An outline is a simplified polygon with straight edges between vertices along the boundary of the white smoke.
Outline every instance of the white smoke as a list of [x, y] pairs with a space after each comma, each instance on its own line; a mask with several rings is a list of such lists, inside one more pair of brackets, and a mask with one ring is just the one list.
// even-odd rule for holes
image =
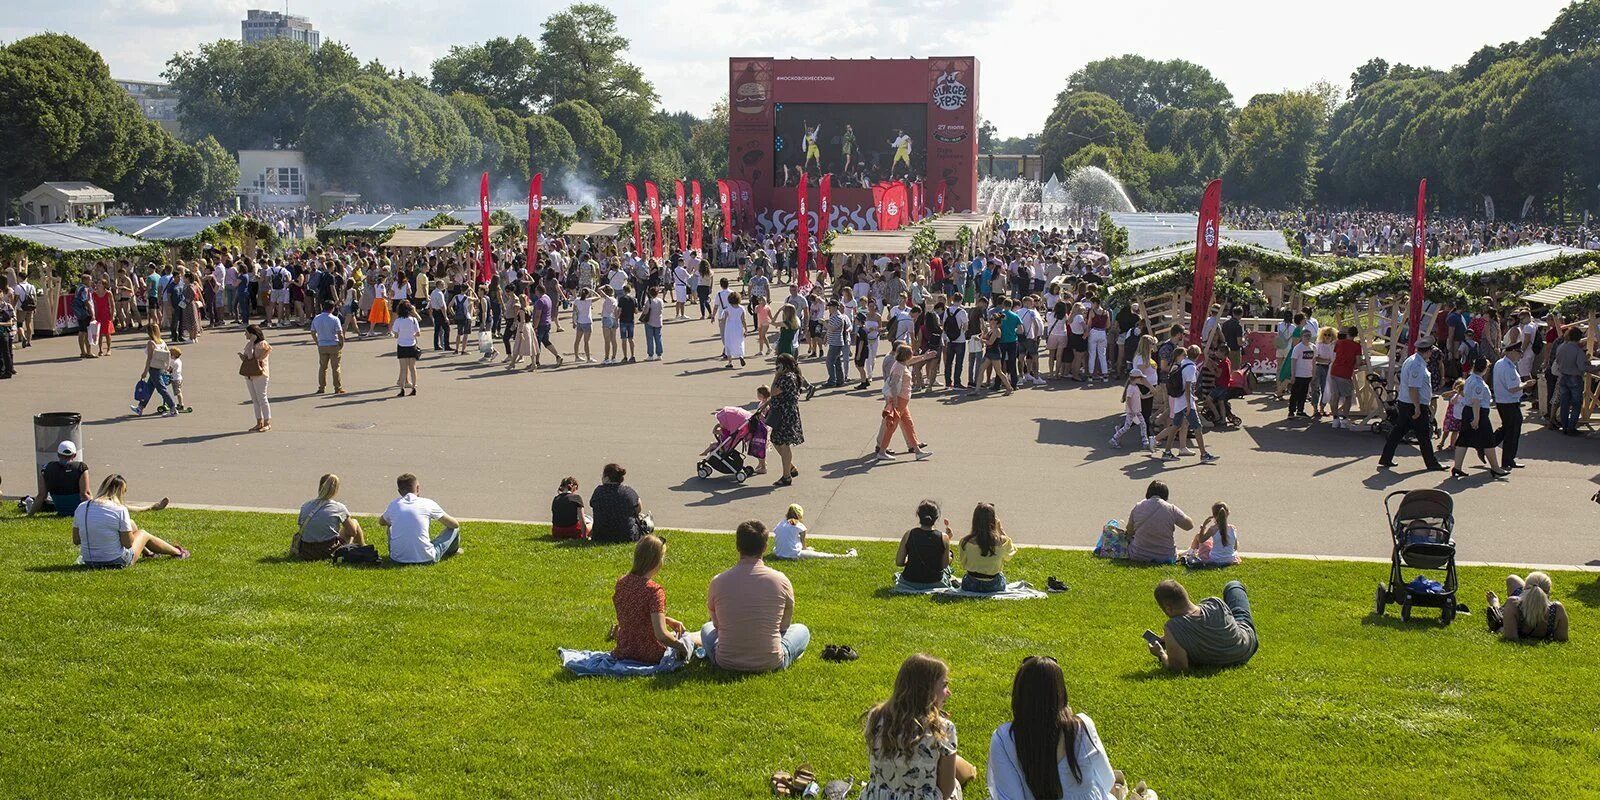
[[599, 189], [587, 177], [569, 169], [560, 176], [560, 181], [565, 190], [569, 200], [579, 206], [588, 205], [598, 215], [601, 208]]

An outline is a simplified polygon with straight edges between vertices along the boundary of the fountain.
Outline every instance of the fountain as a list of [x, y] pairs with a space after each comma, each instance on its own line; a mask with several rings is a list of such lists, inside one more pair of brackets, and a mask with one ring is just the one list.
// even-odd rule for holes
[[1070, 205], [1100, 209], [1111, 212], [1131, 213], [1137, 211], [1122, 184], [1113, 176], [1101, 168], [1093, 166], [1083, 166], [1075, 169], [1069, 174], [1065, 184], [1065, 202]]
[[1120, 182], [1098, 167], [1081, 167], [1071, 172], [1065, 182], [1054, 175], [1045, 183], [1025, 178], [980, 178], [977, 189], [977, 210], [986, 213], [997, 213], [1014, 227], [1031, 228], [1057, 227], [1079, 229], [1085, 227], [1086, 221], [1096, 219], [1100, 211], [1131, 212], [1136, 210]]

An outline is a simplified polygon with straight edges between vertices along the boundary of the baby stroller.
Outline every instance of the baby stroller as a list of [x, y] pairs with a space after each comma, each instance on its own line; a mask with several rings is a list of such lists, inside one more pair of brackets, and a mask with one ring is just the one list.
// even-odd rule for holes
[[[1400, 412], [1397, 390], [1390, 387], [1384, 374], [1371, 370], [1367, 375], [1367, 381], [1382, 408], [1380, 418], [1371, 424], [1370, 431], [1386, 438], [1400, 423]], [[1405, 443], [1418, 444], [1414, 431], [1408, 431], [1403, 439]]]
[[[1458, 612], [1465, 612], [1467, 607], [1457, 602], [1456, 548], [1453, 543], [1453, 498], [1446, 492], [1434, 489], [1391, 492], [1384, 500], [1393, 546], [1388, 584], [1378, 584], [1375, 600], [1376, 613], [1382, 616], [1388, 603], [1399, 603], [1401, 620], [1409, 621], [1412, 608], [1419, 606], [1440, 608], [1441, 624], [1448, 625]], [[1418, 573], [1408, 583], [1402, 568], [1445, 572], [1442, 584]], [[1392, 501], [1398, 497], [1402, 498], [1397, 507], [1391, 509]]]
[[[758, 458], [764, 456], [765, 442], [764, 437], [758, 441], [756, 436], [757, 420], [767, 405], [763, 403], [753, 412], [736, 407], [724, 407], [715, 412], [716, 424], [714, 430], [715, 442], [706, 455], [696, 464], [696, 474], [703, 479], [709, 479], [715, 473], [733, 475], [736, 481], [741, 484], [755, 474], [755, 468], [745, 465], [745, 456], [748, 454]], [[749, 453], [753, 446], [759, 448], [758, 453]]]

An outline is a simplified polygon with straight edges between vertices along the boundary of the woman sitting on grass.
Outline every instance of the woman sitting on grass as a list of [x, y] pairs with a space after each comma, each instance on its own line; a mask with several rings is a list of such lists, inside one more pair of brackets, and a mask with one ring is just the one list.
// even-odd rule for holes
[[771, 558], [778, 560], [820, 559], [855, 557], [858, 553], [853, 547], [844, 553], [831, 553], [819, 551], [809, 546], [807, 539], [808, 530], [803, 521], [804, 509], [798, 504], [791, 504], [787, 510], [785, 520], [773, 528], [774, 543]]
[[611, 654], [617, 659], [657, 665], [668, 648], [676, 649], [685, 659], [699, 643], [696, 635], [688, 632], [682, 623], [665, 615], [665, 591], [655, 580], [663, 565], [666, 546], [665, 540], [652, 534], [641, 537], [635, 545], [631, 570], [616, 581], [613, 602], [617, 620], [612, 634], [616, 644]]
[[1015, 676], [1011, 696], [1012, 720], [1001, 725], [991, 739], [988, 763], [988, 788], [990, 800], [1041, 800], [1048, 799], [1087, 800], [1125, 796], [1126, 788], [1112, 767], [1093, 721], [1086, 714], [1074, 713], [1068, 702], [1063, 672], [1054, 658], [1031, 656], [1023, 660]]
[[366, 543], [360, 526], [344, 504], [333, 499], [338, 493], [341, 484], [339, 476], [329, 473], [320, 478], [318, 496], [302, 505], [298, 518], [298, 530], [291, 543], [290, 555], [302, 561], [319, 561], [329, 559], [337, 548], [346, 544], [362, 545]]
[[80, 551], [78, 563], [91, 568], [119, 568], [130, 567], [144, 556], [165, 555], [185, 560], [191, 555], [185, 548], [167, 542], [139, 528], [133, 521], [124, 501], [127, 484], [122, 476], [113, 473], [103, 480], [94, 496], [77, 507], [73, 515], [72, 540]]
[[961, 589], [968, 592], [993, 593], [1004, 591], [1007, 585], [1002, 569], [1016, 552], [1016, 546], [1004, 532], [993, 505], [989, 503], [979, 503], [973, 512], [971, 532], [961, 540], [959, 547], [964, 574], [961, 581]]
[[1491, 632], [1498, 631], [1505, 640], [1512, 641], [1526, 640], [1564, 642], [1568, 641], [1568, 615], [1563, 605], [1557, 601], [1551, 601], [1552, 583], [1550, 576], [1543, 572], [1535, 571], [1529, 573], [1526, 579], [1513, 575], [1507, 577], [1508, 596], [1503, 606], [1494, 591], [1486, 594], [1488, 626]]
[[896, 555], [896, 565], [903, 568], [896, 582], [904, 588], [916, 590], [947, 587], [950, 582], [950, 544], [952, 537], [947, 519], [943, 533], [936, 531], [933, 526], [941, 517], [939, 507], [933, 500], [925, 500], [918, 504], [916, 512], [920, 526], [907, 531], [903, 536]]
[[582, 496], [578, 493], [579, 483], [573, 476], [563, 478], [552, 501], [552, 537], [556, 539], [569, 539], [584, 540], [589, 538], [590, 518], [586, 511]]
[[1217, 502], [1212, 506], [1212, 515], [1203, 521], [1188, 550], [1179, 557], [1180, 562], [1192, 568], [1230, 566], [1241, 562], [1237, 552], [1237, 534], [1230, 522], [1229, 509], [1225, 503]]
[[949, 800], [962, 797], [962, 787], [974, 778], [977, 770], [957, 753], [956, 725], [943, 712], [949, 694], [947, 664], [928, 655], [918, 654], [909, 657], [898, 670], [891, 699], [872, 708], [866, 716], [865, 735], [869, 758], [870, 775], [860, 796], [861, 800]]

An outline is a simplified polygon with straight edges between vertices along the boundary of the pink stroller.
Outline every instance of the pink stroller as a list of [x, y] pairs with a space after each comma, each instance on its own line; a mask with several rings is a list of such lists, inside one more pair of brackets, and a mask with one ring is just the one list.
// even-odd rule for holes
[[716, 473], [733, 475], [738, 483], [743, 483], [755, 473], [755, 469], [745, 464], [746, 454], [759, 459], [765, 455], [765, 426], [759, 422], [759, 416], [765, 409], [764, 403], [753, 412], [736, 407], [724, 407], [715, 412], [716, 424], [714, 429], [715, 443], [696, 465], [697, 476], [706, 480]]

